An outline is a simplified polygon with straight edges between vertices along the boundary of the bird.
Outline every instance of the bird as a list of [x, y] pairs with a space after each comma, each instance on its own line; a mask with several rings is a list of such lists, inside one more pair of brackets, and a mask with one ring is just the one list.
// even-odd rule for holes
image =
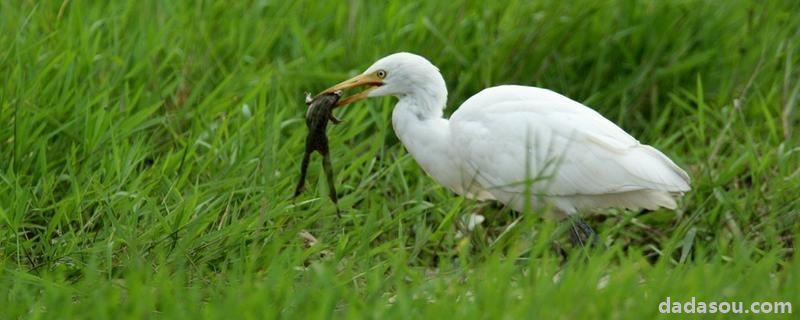
[[680, 198], [691, 189], [689, 175], [663, 153], [650, 145], [643, 144], [595, 110], [556, 92], [538, 87], [518, 85], [503, 85], [486, 88], [466, 100], [447, 118], [443, 117], [448, 93], [446, 83], [438, 68], [423, 56], [400, 51], [381, 58], [360, 74], [324, 90], [321, 94], [358, 89], [363, 90], [338, 101], [336, 109], [370, 97], [394, 96], [398, 99], [391, 116], [393, 130], [405, 148], [428, 175], [451, 191], [469, 199], [498, 201], [518, 212], [534, 209], [547, 212], [549, 216], [573, 221], [573, 237], [581, 233], [596, 240], [598, 235], [578, 216], [583, 212], [611, 208], [640, 209], [654, 210], [659, 208], [676, 209]]

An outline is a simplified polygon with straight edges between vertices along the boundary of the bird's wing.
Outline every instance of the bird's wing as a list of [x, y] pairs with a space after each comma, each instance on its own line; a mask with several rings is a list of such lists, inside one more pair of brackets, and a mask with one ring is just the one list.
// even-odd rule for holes
[[483, 188], [491, 192], [494, 187], [507, 192], [523, 192], [529, 187], [538, 194], [559, 196], [574, 195], [598, 195], [643, 190], [682, 192], [689, 190], [689, 176], [659, 151], [638, 141], [594, 110], [554, 92], [539, 88], [520, 86], [501, 86], [487, 89], [468, 99], [453, 115], [450, 121], [455, 153], [461, 158], [463, 166]]

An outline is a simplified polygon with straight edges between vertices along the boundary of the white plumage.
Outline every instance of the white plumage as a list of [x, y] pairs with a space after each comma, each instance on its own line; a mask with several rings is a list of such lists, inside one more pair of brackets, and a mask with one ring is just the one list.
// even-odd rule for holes
[[688, 175], [657, 149], [641, 143], [592, 109], [552, 91], [534, 87], [510, 85], [487, 88], [467, 100], [447, 119], [442, 118], [447, 96], [445, 83], [437, 68], [423, 57], [408, 53], [397, 53], [379, 60], [362, 74], [331, 88], [325, 92], [367, 85], [368, 90], [341, 101], [342, 106], [366, 97], [391, 95], [400, 98], [391, 116], [394, 130], [407, 149], [424, 170], [437, 181], [458, 194], [481, 200], [495, 199], [521, 212], [528, 198], [534, 207], [551, 207], [561, 214], [572, 214], [579, 210], [614, 207], [655, 209], [659, 207], [675, 209], [677, 197], [690, 190]]

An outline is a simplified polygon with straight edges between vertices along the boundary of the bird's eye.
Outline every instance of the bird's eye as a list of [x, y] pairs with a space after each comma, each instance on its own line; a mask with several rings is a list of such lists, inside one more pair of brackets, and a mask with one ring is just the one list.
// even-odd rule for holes
[[387, 72], [384, 70], [378, 70], [380, 71], [376, 71], [378, 72], [376, 73], [379, 78], [383, 79], [387, 76]]

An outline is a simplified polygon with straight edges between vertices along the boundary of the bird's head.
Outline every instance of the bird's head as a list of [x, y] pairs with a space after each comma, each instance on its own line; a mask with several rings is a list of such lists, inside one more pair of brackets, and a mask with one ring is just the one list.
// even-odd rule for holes
[[442, 91], [446, 100], [446, 88], [444, 80], [439, 72], [438, 68], [422, 56], [405, 52], [401, 52], [384, 57], [374, 63], [363, 73], [340, 83], [322, 92], [327, 93], [363, 87], [363, 91], [340, 100], [337, 104], [338, 108], [369, 97], [390, 96], [401, 96], [410, 95], [420, 92]]

